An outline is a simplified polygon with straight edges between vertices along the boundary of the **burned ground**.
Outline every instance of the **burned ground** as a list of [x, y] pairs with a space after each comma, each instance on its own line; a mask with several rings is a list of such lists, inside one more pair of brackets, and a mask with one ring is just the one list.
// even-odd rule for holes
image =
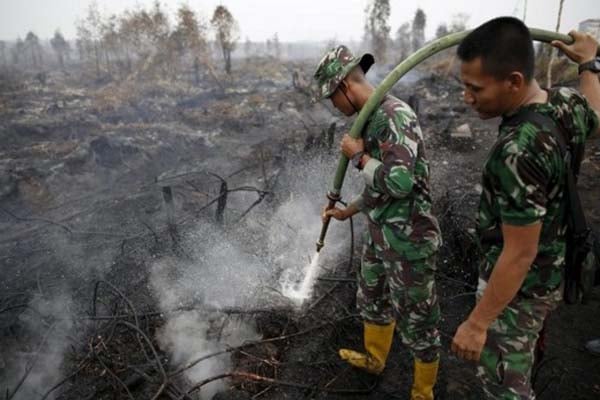
[[[44, 77], [26, 72], [4, 71], [0, 81], [0, 228], [2, 291], [0, 298], [0, 389], [7, 399], [213, 398], [218, 399], [371, 399], [408, 398], [413, 363], [407, 350], [396, 340], [385, 373], [378, 380], [346, 366], [336, 355], [339, 347], [361, 348], [361, 323], [356, 311], [354, 274], [358, 268], [364, 221], [333, 224], [321, 261], [322, 270], [311, 299], [299, 308], [282, 294], [281, 281], [298, 277], [313, 252], [319, 229], [319, 211], [337, 163], [336, 142], [351, 125], [327, 105], [311, 103], [304, 86], [313, 61], [281, 64], [265, 58], [241, 63], [230, 79], [208, 76], [197, 86], [184, 81], [103, 81], [84, 83], [76, 71], [47, 73]], [[442, 223], [445, 244], [438, 258], [438, 282], [443, 315], [441, 328], [444, 346], [441, 374], [436, 390], [438, 399], [481, 399], [474, 366], [454, 358], [447, 350], [454, 331], [472, 307], [478, 249], [472, 238], [481, 164], [495, 136], [497, 121], [481, 121], [461, 103], [461, 87], [454, 78], [421, 70], [407, 83], [397, 85], [392, 92], [418, 108], [431, 165], [436, 214]], [[550, 318], [547, 357], [533, 376], [539, 399], [594, 399], [600, 397], [600, 360], [583, 351], [583, 342], [600, 334], [599, 308], [600, 294], [597, 290], [586, 305], [560, 307]], [[588, 215], [595, 229], [600, 228], [599, 194], [600, 145], [589, 143], [580, 186]], [[343, 194], [346, 199], [359, 188], [355, 173], [350, 171]]]

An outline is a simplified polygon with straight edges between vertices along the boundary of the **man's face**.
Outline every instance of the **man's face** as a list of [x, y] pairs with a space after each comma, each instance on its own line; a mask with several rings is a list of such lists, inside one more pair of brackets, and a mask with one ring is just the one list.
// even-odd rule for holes
[[490, 74], [484, 72], [481, 58], [478, 57], [470, 61], [463, 61], [461, 65], [461, 79], [464, 86], [464, 90], [463, 94], [465, 103], [471, 106], [478, 114], [480, 118], [485, 119], [493, 118], [501, 115], [510, 110], [514, 94], [514, 87], [508, 79], [499, 80]]
[[334, 107], [347, 116], [352, 116], [356, 112], [354, 108], [348, 100], [347, 95], [341, 90], [347, 90], [347, 85], [343, 89], [342, 86], [346, 83], [342, 82], [335, 91], [330, 97], [330, 99]]

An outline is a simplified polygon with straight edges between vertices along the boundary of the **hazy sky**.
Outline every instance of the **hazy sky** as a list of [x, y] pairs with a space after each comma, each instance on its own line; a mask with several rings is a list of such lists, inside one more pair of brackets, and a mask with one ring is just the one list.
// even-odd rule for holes
[[[281, 41], [307, 41], [336, 39], [342, 42], [362, 37], [365, 7], [369, 0], [202, 0], [176, 1], [162, 0], [161, 4], [172, 13], [184, 2], [208, 19], [217, 4], [226, 5], [239, 22], [242, 40], [248, 37], [253, 41], [263, 41], [277, 32]], [[19, 36], [23, 37], [32, 29], [40, 38], [50, 38], [58, 27], [67, 38], [75, 38], [75, 21], [85, 15], [85, 11], [92, 0], [0, 0], [0, 39], [11, 40]], [[470, 15], [469, 26], [473, 27], [492, 17], [504, 15], [522, 16], [525, 0], [486, 1], [482, 0], [391, 0], [391, 13], [390, 22], [393, 34], [403, 22], [412, 20], [417, 7], [421, 7], [427, 15], [426, 38], [432, 38], [439, 23], [450, 21], [453, 14], [462, 12]], [[560, 31], [566, 32], [576, 27], [579, 22], [588, 18], [600, 18], [600, 0], [565, 0]], [[554, 30], [559, 0], [528, 0], [526, 23], [532, 27]], [[119, 13], [126, 9], [134, 8], [138, 5], [146, 6], [152, 4], [154, 0], [97, 0], [100, 10], [106, 14]]]

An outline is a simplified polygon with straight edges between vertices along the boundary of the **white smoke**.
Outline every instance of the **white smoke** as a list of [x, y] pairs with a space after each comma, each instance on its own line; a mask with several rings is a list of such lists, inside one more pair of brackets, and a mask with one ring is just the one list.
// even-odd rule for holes
[[[255, 339], [259, 337], [251, 326], [238, 320], [220, 321], [221, 325], [219, 331], [215, 332], [215, 321], [210, 321], [207, 315], [203, 315], [197, 311], [189, 311], [176, 316], [168, 320], [158, 333], [158, 339], [161, 346], [171, 354], [173, 365], [186, 365], [200, 358], [223, 350], [228, 346], [238, 346], [245, 340]], [[230, 370], [229, 354], [225, 353], [218, 356], [207, 358], [186, 371], [185, 374], [189, 381], [195, 383]], [[210, 399], [216, 392], [225, 389], [223, 381], [214, 381], [202, 387], [200, 392], [203, 399]]]
[[[61, 378], [61, 367], [64, 360], [64, 354], [72, 343], [73, 323], [70, 317], [72, 308], [72, 300], [67, 290], [61, 290], [56, 296], [43, 296], [37, 293], [28, 304], [28, 309], [18, 316], [24, 330], [24, 337], [28, 344], [29, 351], [14, 350], [8, 342], [3, 345], [3, 362], [10, 372], [1, 388], [7, 388], [11, 394], [16, 390], [13, 400], [27, 400], [40, 397]], [[22, 343], [19, 344], [18, 349], [23, 349]], [[47, 398], [52, 399], [53, 395]]]
[[[150, 283], [161, 310], [167, 313], [167, 321], [157, 334], [161, 347], [170, 353], [172, 366], [180, 367], [206, 355], [220, 351], [230, 346], [236, 346], [247, 340], [253, 340], [259, 337], [254, 328], [250, 323], [213, 311], [227, 307], [244, 307], [251, 304], [254, 293], [260, 282], [260, 265], [252, 255], [244, 252], [225, 238], [223, 233], [213, 226], [207, 226], [198, 229], [188, 237], [186, 242], [198, 241], [198, 245], [193, 253], [194, 259], [186, 262], [179, 259], [167, 258], [157, 260], [152, 267]], [[231, 369], [229, 354], [225, 353], [219, 356], [206, 359], [186, 371], [185, 376], [190, 383], [194, 384], [211, 377], [227, 372]], [[209, 399], [217, 392], [224, 389], [224, 382], [216, 381], [200, 388], [201, 399]], [[192, 305], [198, 309], [174, 314], [168, 311]], [[212, 311], [201, 311], [205, 308]]]
[[[314, 252], [321, 227], [320, 211], [326, 202], [325, 194], [335, 166], [334, 158], [310, 159], [300, 168], [293, 166], [293, 176], [287, 177], [285, 189], [289, 190], [273, 212], [272, 205], [262, 205], [252, 211], [239, 226], [224, 230], [211, 224], [200, 225], [182, 240], [182, 245], [191, 256], [190, 260], [167, 258], [156, 260], [152, 267], [150, 280], [153, 292], [167, 318], [166, 324], [158, 334], [159, 342], [171, 355], [173, 365], [181, 366], [202, 356], [260, 337], [252, 325], [230, 317], [223, 326], [223, 314], [213, 312], [215, 308], [234, 307], [243, 309], [288, 307], [294, 303], [282, 295], [286, 287], [300, 282]], [[349, 255], [349, 222], [332, 222], [320, 260], [316, 277], [326, 271], [335, 273], [340, 264], [340, 255]], [[185, 374], [191, 384], [230, 371], [229, 354], [201, 361]], [[223, 383], [215, 382], [202, 390], [202, 398], [208, 398], [223, 387]], [[200, 311], [191, 311], [175, 314], [166, 312], [192, 305]]]

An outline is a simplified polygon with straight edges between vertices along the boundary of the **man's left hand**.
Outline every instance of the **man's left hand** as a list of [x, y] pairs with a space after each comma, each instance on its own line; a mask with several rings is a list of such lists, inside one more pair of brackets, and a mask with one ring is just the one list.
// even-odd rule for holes
[[487, 330], [480, 325], [473, 322], [469, 319], [468, 319], [460, 325], [456, 332], [452, 342], [451, 349], [459, 357], [466, 360], [477, 361], [479, 360], [487, 338]]
[[346, 157], [351, 158], [355, 154], [360, 151], [364, 151], [364, 142], [362, 138], [356, 139], [352, 138], [349, 134], [345, 134], [342, 139], [340, 147], [342, 152]]
[[562, 51], [573, 61], [579, 64], [593, 60], [596, 56], [598, 41], [591, 35], [587, 33], [575, 31], [574, 30], [568, 33], [575, 41], [569, 45], [561, 41], [557, 40], [551, 42], [552, 46], [556, 47]]

